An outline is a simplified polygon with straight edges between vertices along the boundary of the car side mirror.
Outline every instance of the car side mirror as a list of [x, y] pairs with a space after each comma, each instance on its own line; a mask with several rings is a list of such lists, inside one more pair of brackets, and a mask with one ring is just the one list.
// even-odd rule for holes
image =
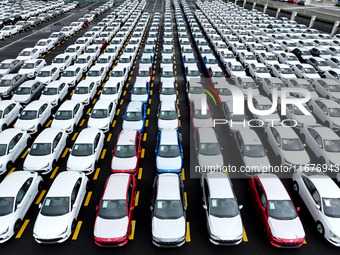
[[78, 205], [78, 203], [74, 203], [72, 207], [73, 208], [77, 207]]
[[150, 206], [150, 210], [153, 211], [153, 206]]
[[302, 209], [299, 207], [296, 208], [297, 212], [298, 212]]
[[22, 203], [21, 203], [17, 205], [16, 208], [18, 209], [22, 207]]
[[72, 151], [71, 147], [69, 150], [70, 154]]
[[328, 115], [328, 112], [326, 111], [323, 112], [325, 113], [323, 114]]
[[42, 207], [42, 203], [39, 203], [39, 207], [38, 205], [39, 209]]
[[96, 212], [97, 211], [99, 210], [99, 206], [97, 205], [95, 208]]
[[276, 146], [281, 147], [281, 144], [279, 143], [276, 144], [278, 145]]
[[321, 206], [317, 204], [315, 204], [315, 206], [319, 211], [321, 208]]
[[238, 209], [239, 208], [240, 211], [243, 207], [243, 205], [239, 205]]

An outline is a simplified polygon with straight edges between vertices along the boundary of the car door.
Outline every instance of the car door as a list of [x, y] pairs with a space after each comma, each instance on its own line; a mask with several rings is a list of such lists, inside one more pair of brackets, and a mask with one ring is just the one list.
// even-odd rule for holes
[[67, 83], [61, 83], [58, 88], [58, 97], [60, 101], [63, 100], [67, 93], [66, 84]]
[[94, 88], [96, 88], [95, 83], [93, 82], [91, 82], [90, 86], [89, 84], [89, 88], [90, 94], [89, 92], [90, 100], [92, 100], [94, 98], [96, 91]]
[[76, 79], [75, 83], [79, 82], [81, 80], [82, 76], [81, 68], [79, 67], [75, 70], [76, 74]]
[[3, 117], [5, 120], [5, 122], [8, 126], [17, 116], [17, 115], [13, 110], [15, 106], [15, 103], [13, 103], [11, 104], [5, 108], [3, 113]]
[[81, 207], [82, 194], [81, 194], [80, 190], [82, 179], [83, 178], [80, 178], [76, 181], [71, 194], [71, 212], [69, 224], [72, 224], [73, 220], [76, 219], [78, 214]]
[[29, 177], [24, 183], [19, 190], [16, 196], [15, 201], [15, 207], [14, 209], [16, 213], [16, 218], [19, 218], [23, 219], [31, 204], [37, 193], [32, 189], [33, 177]]
[[134, 179], [132, 176], [129, 179], [127, 194], [127, 214], [129, 219], [128, 232], [130, 229], [130, 225], [133, 213], [135, 206], [135, 193], [136, 195]]
[[100, 155], [103, 145], [104, 144], [100, 142], [101, 134], [102, 133], [98, 132], [94, 140], [93, 144], [95, 157], [94, 158], [94, 162], [93, 162], [94, 164], [96, 160], [97, 161]]
[[311, 150], [312, 150], [315, 155], [319, 158], [322, 154], [320, 153], [323, 148], [323, 143], [322, 139], [317, 132], [312, 129], [313, 128], [308, 128], [308, 134], [305, 136], [306, 142]]
[[268, 139], [271, 146], [273, 150], [276, 155], [280, 155], [281, 149], [281, 139], [279, 134], [274, 127], [271, 127], [268, 136], [269, 139]]
[[73, 110], [73, 113], [74, 123], [78, 124], [79, 120], [80, 122], [81, 117], [81, 113], [79, 109], [80, 107], [80, 103], [79, 103], [77, 104], [76, 104]]
[[52, 148], [53, 160], [57, 160], [59, 157], [61, 153], [63, 148], [61, 147], [63, 147], [61, 141], [62, 136], [62, 132], [59, 132], [55, 137], [52, 143]]
[[315, 220], [319, 219], [320, 217], [320, 212], [319, 208], [321, 208], [321, 200], [319, 192], [317, 190], [312, 182], [306, 177], [308, 176], [302, 176], [302, 180], [304, 184], [301, 188], [302, 190], [300, 193], [306, 205], [306, 206], [314, 219]]
[[[209, 220], [208, 220], [210, 209], [210, 195], [209, 188], [206, 177], [204, 177], [203, 182], [202, 188], [203, 198], [202, 196], [203, 204], [203, 208], [204, 208], [207, 219], [207, 221], [209, 228], [210, 228]], [[210, 233], [210, 229], [209, 230]]]
[[323, 122], [325, 122], [327, 115], [326, 116], [323, 110], [324, 107], [325, 109], [325, 105], [320, 101], [315, 101], [316, 105], [314, 106], [317, 106], [313, 108], [313, 113], [316, 114], [319, 119]]
[[256, 178], [254, 181], [255, 190], [254, 191], [254, 196], [256, 207], [257, 210], [261, 220], [263, 221], [267, 230], [270, 230], [270, 228], [268, 224], [268, 217], [267, 198], [264, 190], [260, 181]]
[[44, 104], [39, 108], [38, 113], [39, 122], [41, 125], [45, 123], [45, 122], [49, 117], [49, 113], [48, 115], [46, 109], [48, 105], [46, 104]]

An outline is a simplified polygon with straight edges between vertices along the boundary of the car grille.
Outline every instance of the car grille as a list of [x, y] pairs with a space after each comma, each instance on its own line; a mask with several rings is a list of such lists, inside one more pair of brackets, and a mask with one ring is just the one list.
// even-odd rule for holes
[[41, 239], [37, 238], [36, 240], [39, 242], [46, 243], [55, 243], [63, 239], [64, 238], [60, 238], [48, 239]]

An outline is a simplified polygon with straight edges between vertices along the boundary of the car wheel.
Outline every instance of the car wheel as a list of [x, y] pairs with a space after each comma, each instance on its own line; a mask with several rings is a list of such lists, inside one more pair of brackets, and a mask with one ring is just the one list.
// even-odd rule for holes
[[72, 223], [71, 230], [71, 231], [73, 234], [76, 228], [76, 219], [74, 219]]
[[42, 128], [41, 124], [40, 123], [37, 127], [37, 131], [40, 132]]
[[75, 123], [73, 126], [73, 132], [75, 132], [77, 125]]
[[16, 235], [19, 231], [21, 227], [22, 223], [21, 219], [18, 219], [15, 224], [14, 227], [14, 232]]
[[2, 129], [2, 131], [6, 129], [7, 128], [7, 124], [3, 124]]
[[299, 191], [299, 187], [297, 182], [295, 180], [293, 183], [293, 189], [296, 193], [297, 192]]
[[316, 226], [317, 230], [320, 235], [324, 235], [324, 228], [321, 222], [318, 221], [316, 224]]
[[33, 141], [32, 137], [30, 137], [27, 139], [26, 146], [29, 147], [30, 147]]
[[9, 161], [6, 166], [6, 170], [9, 171], [11, 170], [13, 166], [13, 162]]
[[327, 120], [325, 123], [325, 124], [326, 127], [330, 128], [330, 124]]
[[56, 161], [54, 160], [52, 164], [52, 169], [53, 171], [56, 167]]
[[326, 164], [326, 162], [324, 158], [322, 157], [319, 158], [319, 162], [321, 165], [322, 168], [322, 165]]
[[38, 187], [38, 192], [42, 191], [43, 189], [43, 181], [40, 181]]
[[304, 134], [302, 134], [301, 137], [301, 142], [304, 143], [306, 142], [306, 138]]

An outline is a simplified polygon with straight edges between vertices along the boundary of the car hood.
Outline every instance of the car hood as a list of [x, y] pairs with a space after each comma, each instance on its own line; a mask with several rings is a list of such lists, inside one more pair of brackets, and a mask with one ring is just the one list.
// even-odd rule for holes
[[294, 115], [294, 118], [296, 121], [305, 125], [309, 125], [317, 123], [316, 122], [316, 120], [314, 116], [312, 115]]
[[286, 160], [293, 164], [298, 165], [302, 165], [306, 164], [310, 162], [310, 159], [306, 151], [305, 150], [301, 151], [284, 151], [283, 149], [283, 154]]
[[14, 127], [17, 128], [24, 130], [26, 130], [30, 128], [34, 125], [36, 125], [39, 119], [28, 120], [24, 120], [18, 119], [15, 124]]
[[15, 96], [14, 94], [11, 100], [18, 102], [23, 102], [29, 99], [31, 95], [19, 95], [15, 94]]
[[10, 90], [11, 86], [3, 87], [1, 85], [0, 89], [0, 93], [2, 93], [6, 92]]
[[52, 239], [57, 237], [63, 233], [64, 233], [68, 225], [69, 218], [69, 214], [61, 215], [63, 216], [58, 216], [50, 217], [39, 214], [36, 220], [33, 231], [37, 238], [46, 239]]
[[56, 95], [41, 95], [39, 99], [40, 100], [46, 101], [50, 102], [56, 100], [58, 97], [57, 93]]
[[137, 164], [137, 158], [135, 155], [134, 157], [128, 158], [123, 158], [113, 157], [111, 165], [111, 168], [114, 170], [133, 170], [136, 168]]
[[185, 217], [181, 217], [178, 219], [159, 219], [155, 217], [153, 217], [152, 222], [152, 235], [157, 238], [165, 239], [169, 239], [182, 238], [184, 235], [185, 237], [186, 227]]
[[79, 101], [79, 102], [83, 102], [90, 98], [90, 94], [73, 94], [72, 96], [72, 100]]
[[0, 69], [0, 74], [2, 75], [10, 73], [9, 72], [9, 70], [7, 69]]
[[273, 236], [277, 238], [284, 239], [301, 239], [305, 237], [305, 233], [299, 217], [294, 218], [296, 219], [290, 220], [277, 220], [270, 217], [268, 219], [268, 223], [270, 227]]
[[180, 156], [173, 158], [167, 158], [158, 156], [156, 159], [156, 165], [158, 169], [163, 170], [177, 170], [181, 169], [182, 164], [182, 160]]
[[97, 129], [103, 128], [107, 125], [109, 124], [109, 117], [104, 118], [96, 119], [90, 117], [88, 121], [88, 127], [95, 128], [99, 128]]
[[162, 130], [167, 129], [171, 130], [173, 129], [177, 129], [178, 127], [178, 121], [177, 119], [171, 120], [163, 120], [159, 119], [158, 122], [158, 128]]
[[[200, 99], [201, 99], [201, 98], [203, 94], [196, 94], [188, 93], [188, 96], [190, 101], [194, 101]], [[173, 101], [175, 101], [174, 99]], [[221, 99], [222, 101], [222, 98]]]
[[223, 164], [223, 159], [222, 155], [215, 155], [207, 156], [200, 154], [199, 154], [198, 158], [199, 166], [204, 167], [214, 167], [218, 166], [222, 167], [224, 163]]
[[335, 164], [339, 164], [340, 166], [340, 153], [332, 152], [326, 152], [325, 150], [328, 159], [333, 163]]
[[176, 101], [176, 94], [170, 95], [165, 95], [161, 94], [160, 97], [160, 101]]
[[28, 170], [40, 170], [46, 167], [46, 166], [49, 162], [51, 157], [51, 154], [44, 156], [32, 156], [28, 154], [24, 162], [24, 168], [26, 168]]
[[67, 168], [68, 170], [72, 170], [79, 171], [88, 169], [90, 167], [94, 160], [94, 155], [87, 156], [83, 157], [77, 157], [70, 155], [67, 162]]
[[200, 119], [194, 118], [193, 121], [194, 126], [199, 128], [206, 127], [213, 127], [213, 122], [212, 118], [206, 119]]
[[10, 223], [10, 222], [12, 218], [13, 213], [3, 216], [0, 217], [0, 234], [5, 232], [5, 230], [9, 227]]
[[108, 95], [101, 94], [100, 97], [100, 99], [112, 101], [116, 101], [117, 103], [118, 99], [118, 94]]
[[263, 171], [268, 170], [269, 170], [270, 163], [268, 158], [267, 156], [263, 157], [257, 157], [259, 158], [251, 157], [244, 156], [243, 158], [245, 165], [251, 167], [250, 169], [253, 170], [257, 171], [262, 169]]
[[38, 81], [39, 81], [46, 84], [47, 83], [50, 81], [51, 77], [36, 77], [35, 80]]
[[336, 218], [325, 216], [325, 220], [327, 221], [329, 226], [333, 226], [330, 229], [332, 232], [338, 236], [340, 236], [340, 218]]
[[140, 95], [131, 94], [131, 101], [143, 101], [143, 102], [147, 100], [148, 98], [148, 94]]
[[68, 83], [73, 83], [76, 79], [75, 75], [74, 77], [61, 77], [59, 81], [61, 82]]
[[138, 121], [128, 121], [124, 120], [122, 126], [124, 130], [139, 130], [143, 128], [143, 122], [142, 120]]
[[208, 220], [211, 234], [221, 239], [222, 240], [234, 240], [238, 238], [243, 235], [243, 228], [242, 221], [240, 215], [234, 216], [236, 217], [226, 218], [221, 218], [209, 215]]
[[123, 218], [115, 220], [104, 219], [100, 217], [97, 217], [95, 222], [94, 231], [94, 236], [98, 238], [118, 238], [123, 237], [127, 235], [127, 230], [129, 223], [129, 219], [127, 216]]
[[52, 128], [56, 128], [65, 129], [73, 125], [74, 123], [74, 119], [64, 120], [58, 120], [54, 119], [51, 125]]

